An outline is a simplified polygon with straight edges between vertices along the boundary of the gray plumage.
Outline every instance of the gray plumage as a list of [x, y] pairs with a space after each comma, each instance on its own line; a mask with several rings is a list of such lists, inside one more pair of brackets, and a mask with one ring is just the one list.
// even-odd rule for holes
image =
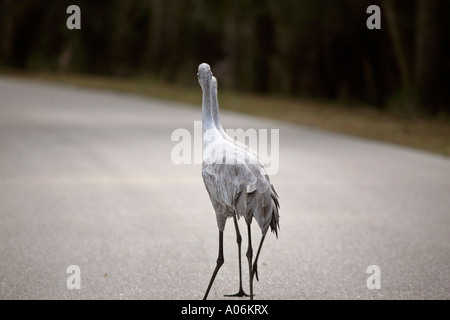
[[226, 219], [235, 215], [239, 218], [244, 217], [248, 225], [253, 217], [256, 220], [264, 235], [270, 226], [272, 231], [277, 233], [279, 215], [278, 210], [279, 206], [276, 193], [273, 187], [264, 175], [260, 172], [261, 168], [256, 164], [239, 163], [233, 164], [219, 164], [215, 163], [209, 159], [205, 159], [202, 164], [202, 175], [205, 186], [208, 192], [216, 214], [217, 223], [219, 230], [224, 231]]
[[226, 219], [235, 215], [239, 218], [243, 216], [248, 224], [254, 217], [264, 235], [269, 227], [277, 234], [279, 215], [279, 207], [278, 196], [264, 167], [256, 156], [256, 152], [228, 136], [221, 125], [219, 116], [217, 92], [217, 80], [211, 76], [211, 109], [215, 127], [221, 138], [214, 142], [214, 148], [221, 149], [227, 147], [233, 150], [233, 156], [237, 158], [234, 164], [226, 164], [226, 155], [218, 162], [215, 156], [205, 157], [202, 163], [202, 176], [215, 211], [219, 230], [224, 230]]
[[212, 115], [213, 116], [214, 124], [219, 133], [224, 139], [242, 149], [248, 152], [257, 157], [258, 157], [257, 153], [253, 150], [248, 147], [244, 144], [232, 138], [226, 133], [221, 124], [220, 119], [219, 113], [218, 92], [218, 83], [216, 78], [212, 75], [211, 90]]
[[[206, 298], [216, 275], [223, 262], [223, 233], [227, 218], [232, 217], [244, 217], [247, 225], [249, 240], [249, 248], [247, 252], [247, 257], [249, 261], [250, 285], [250, 298], [253, 299], [253, 274], [258, 278], [256, 264], [263, 241], [269, 228], [278, 236], [279, 220], [279, 207], [278, 196], [264, 167], [259, 160], [255, 152], [244, 145], [238, 143], [227, 135], [220, 124], [217, 96], [217, 81], [213, 78], [209, 65], [204, 63], [199, 66], [198, 77], [203, 92], [202, 111], [203, 158], [202, 167], [202, 177], [216, 215], [217, 225], [219, 229], [219, 255], [214, 272], [204, 298]], [[252, 255], [250, 227], [253, 218], [257, 221], [262, 233], [261, 241], [255, 261], [252, 268]], [[239, 230], [235, 221], [238, 238], [240, 238]], [[240, 253], [240, 244], [238, 239], [239, 250]]]

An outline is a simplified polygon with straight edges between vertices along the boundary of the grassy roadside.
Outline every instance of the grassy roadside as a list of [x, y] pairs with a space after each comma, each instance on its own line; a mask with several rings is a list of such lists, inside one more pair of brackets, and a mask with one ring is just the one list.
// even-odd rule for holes
[[[406, 117], [387, 112], [378, 111], [368, 107], [354, 107], [325, 102], [312, 101], [273, 96], [262, 96], [251, 94], [244, 94], [223, 90], [219, 89], [219, 99], [221, 108], [290, 122], [363, 137], [407, 146], [432, 152], [450, 157], [450, 118], [426, 118], [418, 116], [410, 116]], [[164, 83], [144, 78], [132, 78], [128, 79], [80, 75], [54, 74], [35, 74], [11, 72], [5, 72], [6, 75], [92, 88], [112, 90], [186, 103], [201, 106], [200, 88], [187, 88], [182, 86]]]

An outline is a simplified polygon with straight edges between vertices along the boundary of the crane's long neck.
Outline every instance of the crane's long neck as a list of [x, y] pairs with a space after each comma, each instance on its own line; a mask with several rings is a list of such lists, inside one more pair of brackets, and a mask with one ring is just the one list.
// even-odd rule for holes
[[212, 90], [211, 88], [212, 97], [211, 95], [212, 109], [212, 114], [215, 126], [219, 132], [224, 132], [223, 128], [220, 121], [219, 112], [218, 98], [217, 91], [217, 87], [216, 87], [213, 86]]
[[212, 114], [211, 101], [211, 84], [208, 80], [207, 82], [204, 86], [203, 90], [202, 111], [202, 130], [203, 134], [204, 134], [206, 130], [213, 129], [215, 128]]

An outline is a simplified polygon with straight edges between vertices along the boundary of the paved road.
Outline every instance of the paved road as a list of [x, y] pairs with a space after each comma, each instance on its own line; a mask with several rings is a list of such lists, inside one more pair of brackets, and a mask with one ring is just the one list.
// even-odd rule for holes
[[[200, 164], [176, 165], [171, 161], [171, 150], [177, 144], [169, 139], [176, 128], [185, 128], [194, 133], [194, 121], [200, 119], [200, 108], [128, 95], [12, 79], [1, 77], [0, 86], [0, 299], [201, 299], [215, 264], [218, 244], [215, 217], [200, 175]], [[280, 196], [281, 208], [280, 232], [278, 240], [270, 233], [261, 253], [259, 269], [260, 281], [255, 283], [256, 299], [450, 299], [450, 159], [409, 149], [223, 111], [223, 127], [280, 129], [280, 170], [271, 178]], [[237, 290], [237, 254], [233, 224], [229, 221], [225, 234], [225, 261], [209, 297], [217, 300]], [[66, 272], [69, 265], [80, 266], [81, 289], [68, 290], [66, 282], [69, 276]], [[378, 265], [381, 271], [381, 289], [368, 289], [366, 285], [369, 265]], [[259, 233], [254, 223], [254, 243], [259, 242]]]

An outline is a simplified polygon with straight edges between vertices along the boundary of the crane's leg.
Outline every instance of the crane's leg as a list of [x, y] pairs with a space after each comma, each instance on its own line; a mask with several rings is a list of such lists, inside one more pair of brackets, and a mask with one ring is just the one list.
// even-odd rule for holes
[[263, 243], [267, 232], [263, 234], [261, 239], [260, 242], [258, 249], [253, 266], [253, 275], [255, 275], [257, 280], [258, 281], [259, 281], [257, 269], [257, 263], [262, 246]]
[[248, 297], [249, 295], [245, 293], [242, 287], [242, 274], [241, 253], [241, 246], [242, 238], [239, 229], [238, 222], [236, 216], [233, 217], [236, 233], [236, 235], [237, 239], [236, 239], [238, 247], [238, 251], [239, 271], [239, 289], [238, 293], [229, 295], [225, 295], [225, 296], [230, 297], [244, 297], [244, 296]]
[[250, 292], [250, 300], [253, 300], [253, 277], [252, 262], [253, 252], [251, 238], [251, 222], [247, 224], [248, 238], [248, 249], [246, 255], [248, 260], [249, 270], [249, 274]]
[[210, 280], [208, 287], [205, 294], [203, 298], [203, 300], [206, 300], [212, 285], [218, 272], [220, 268], [223, 264], [224, 263], [223, 248], [223, 231], [220, 231], [219, 229], [219, 251], [215, 269]]

